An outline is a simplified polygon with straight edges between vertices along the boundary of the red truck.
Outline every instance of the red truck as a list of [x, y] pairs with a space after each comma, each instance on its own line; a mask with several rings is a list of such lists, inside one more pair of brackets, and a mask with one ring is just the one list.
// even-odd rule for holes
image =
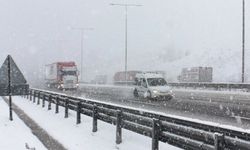
[[46, 85], [50, 88], [57, 88], [62, 90], [67, 89], [77, 89], [79, 85], [78, 76], [79, 75], [77, 67], [75, 62], [71, 61], [69, 62], [56, 62], [45, 66], [45, 75]]

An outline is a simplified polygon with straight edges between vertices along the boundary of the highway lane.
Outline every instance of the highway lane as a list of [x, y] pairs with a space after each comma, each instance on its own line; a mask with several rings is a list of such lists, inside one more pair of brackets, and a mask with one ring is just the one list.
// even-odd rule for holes
[[193, 100], [206, 101], [215, 102], [226, 103], [230, 103], [242, 105], [247, 104], [245, 105], [250, 105], [250, 93], [246, 92], [228, 91], [216, 91], [206, 90], [202, 90], [178, 89], [174, 89], [174, 92], [177, 98], [181, 99], [182, 98], [188, 98]]
[[250, 128], [249, 122], [250, 114], [249, 98], [250, 94], [246, 93], [238, 92], [207, 91], [195, 90], [183, 90], [179, 89], [173, 90], [175, 94], [175, 98], [169, 101], [149, 100], [142, 98], [134, 98], [133, 93], [133, 87], [114, 87], [96, 86], [88, 85], [86, 86], [82, 86], [77, 92], [71, 91], [65, 91], [67, 94], [82, 97], [120, 104], [133, 107], [142, 108], [155, 111], [162, 112], [175, 115], [179, 115], [187, 117], [199, 119], [207, 121], [211, 121], [219, 123], [228, 124], [236, 126], [240, 126], [244, 128]]
[[[240, 105], [250, 105], [250, 93], [245, 92], [229, 91], [221, 91], [201, 90], [180, 89], [172, 89], [175, 94], [175, 100], [180, 100], [184, 99], [185, 100], [204, 101], [211, 102], [228, 103]], [[80, 91], [80, 92], [87, 93], [102, 94], [107, 95], [118, 96], [118, 97], [122, 96], [127, 98], [134, 99], [133, 92], [134, 87], [106, 86], [84, 85], [86, 86], [81, 86]]]
[[[187, 100], [204, 101], [211, 102], [228, 103], [240, 105], [250, 105], [250, 93], [245, 92], [227, 91], [221, 91], [201, 90], [180, 89], [172, 89], [175, 94], [175, 100], [180, 100], [184, 99]], [[123, 87], [117, 86], [119, 87], [111, 86], [106, 86], [108, 87], [103, 86], [85, 85], [80, 88], [80, 91], [87, 93], [105, 94], [109, 94], [114, 96], [117, 95], [118, 97], [123, 96], [127, 98], [129, 98], [134, 99], [133, 92], [134, 87]]]

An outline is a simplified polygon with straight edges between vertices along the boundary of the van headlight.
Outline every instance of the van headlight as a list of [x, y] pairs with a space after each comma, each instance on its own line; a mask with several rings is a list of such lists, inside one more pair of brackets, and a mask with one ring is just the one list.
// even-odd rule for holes
[[151, 91], [155, 94], [159, 92], [156, 90]]

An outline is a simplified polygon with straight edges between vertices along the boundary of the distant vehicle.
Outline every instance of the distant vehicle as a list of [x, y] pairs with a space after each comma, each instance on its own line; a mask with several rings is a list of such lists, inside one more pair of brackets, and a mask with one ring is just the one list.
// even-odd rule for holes
[[96, 75], [94, 80], [91, 81], [92, 84], [107, 84], [107, 75]]
[[115, 73], [113, 80], [114, 84], [117, 85], [126, 85], [124, 84], [130, 85], [134, 85], [135, 83], [135, 79], [137, 74], [144, 73], [150, 73], [155, 74], [153, 73], [160, 74], [164, 77], [162, 78], [165, 78], [165, 72], [163, 71], [144, 71], [146, 72], [140, 71], [127, 71], [127, 80], [125, 80], [125, 71], [122, 71]]
[[133, 93], [135, 97], [142, 97], [152, 99], [162, 99], [169, 100], [173, 98], [173, 93], [171, 89], [167, 84], [167, 83], [162, 74], [154, 73], [140, 73], [136, 75], [135, 82], [136, 88], [135, 86], [134, 93]]
[[[143, 72], [141, 71], [127, 71], [127, 76], [125, 79], [126, 74], [125, 76], [125, 71], [123, 71], [115, 73], [114, 77], [113, 78], [113, 83], [116, 85], [123, 85], [127, 84], [129, 85], [133, 85], [135, 81], [135, 78], [136, 74], [141, 73]], [[127, 77], [127, 81], [126, 79]]]
[[62, 90], [69, 89], [77, 89], [79, 85], [78, 76], [78, 71], [75, 62], [70, 61], [72, 62], [56, 62], [45, 66], [45, 77], [46, 83], [49, 88], [57, 88]]
[[181, 73], [178, 77], [179, 82], [212, 82], [213, 70], [213, 68], [211, 67], [194, 67], [192, 68], [183, 68]]

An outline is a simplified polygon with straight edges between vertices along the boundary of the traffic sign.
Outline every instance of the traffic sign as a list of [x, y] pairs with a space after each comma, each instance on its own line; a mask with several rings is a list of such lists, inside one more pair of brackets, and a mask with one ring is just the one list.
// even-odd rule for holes
[[10, 55], [8, 55], [8, 56], [4, 62], [0, 69], [0, 96], [17, 95], [27, 95], [28, 93], [29, 86], [27, 83], [27, 82], [22, 73]]
[[13, 119], [12, 110], [12, 95], [24, 95], [28, 94], [29, 85], [28, 84], [20, 70], [10, 55], [8, 55], [6, 59], [0, 69], [0, 96], [9, 96], [9, 118], [12, 122]]

